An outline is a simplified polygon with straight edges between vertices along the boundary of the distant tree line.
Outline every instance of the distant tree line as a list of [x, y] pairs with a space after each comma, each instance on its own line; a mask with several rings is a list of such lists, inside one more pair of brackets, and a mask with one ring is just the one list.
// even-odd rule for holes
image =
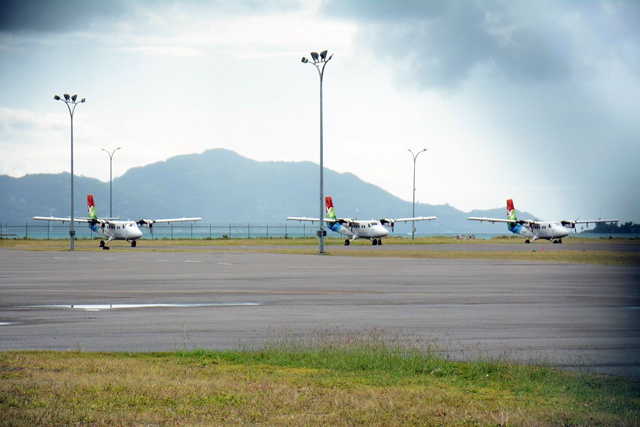
[[640, 224], [636, 224], [631, 222], [627, 222], [619, 225], [616, 223], [598, 223], [594, 229], [588, 232], [596, 233], [607, 234], [640, 234]]

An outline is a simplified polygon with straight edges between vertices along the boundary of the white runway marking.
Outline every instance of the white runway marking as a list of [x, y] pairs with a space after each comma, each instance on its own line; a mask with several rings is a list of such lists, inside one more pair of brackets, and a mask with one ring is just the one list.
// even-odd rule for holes
[[247, 302], [240, 302], [238, 303], [169, 303], [147, 304], [91, 304], [47, 305], [27, 306], [24, 308], [68, 308], [89, 311], [97, 311], [115, 309], [146, 308], [184, 308], [213, 307], [244, 306], [256, 306], [260, 305], [259, 303]]

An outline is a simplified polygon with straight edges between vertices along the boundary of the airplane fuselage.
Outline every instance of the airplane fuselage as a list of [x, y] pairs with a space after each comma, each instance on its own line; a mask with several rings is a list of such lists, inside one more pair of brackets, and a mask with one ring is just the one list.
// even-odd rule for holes
[[342, 224], [338, 222], [329, 225], [329, 229], [340, 234], [350, 237], [350, 241], [358, 239], [367, 239], [381, 243], [379, 239], [388, 236], [389, 232], [379, 221], [375, 220], [363, 221], [365, 220], [354, 220], [348, 223]]
[[510, 229], [513, 233], [535, 240], [537, 239], [556, 240], [560, 242], [562, 238], [568, 236], [569, 232], [560, 222], [545, 221], [547, 222], [541, 222], [517, 224]]
[[91, 226], [92, 230], [104, 236], [109, 238], [109, 240], [123, 240], [131, 242], [142, 237], [142, 232], [135, 221], [115, 221], [111, 221], [103, 224], [97, 223]]

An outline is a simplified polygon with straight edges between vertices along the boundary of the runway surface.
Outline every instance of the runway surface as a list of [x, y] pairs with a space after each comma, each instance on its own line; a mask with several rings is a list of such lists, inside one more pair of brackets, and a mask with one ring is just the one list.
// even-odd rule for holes
[[[408, 342], [435, 345], [455, 360], [473, 360], [479, 357], [501, 358], [523, 362], [546, 362], [559, 367], [620, 375], [640, 376], [640, 267], [536, 263], [504, 261], [383, 258], [215, 252], [208, 253], [132, 251], [123, 252], [36, 252], [0, 249], [0, 350], [35, 349], [147, 352], [202, 348], [207, 349], [258, 348], [269, 340], [380, 333]], [[450, 250], [451, 245], [430, 245], [429, 250]], [[520, 244], [516, 250], [534, 250], [537, 246]], [[423, 250], [423, 246], [402, 246], [402, 250]], [[546, 245], [552, 250], [569, 245]], [[628, 250], [637, 250], [638, 245], [628, 245]]]

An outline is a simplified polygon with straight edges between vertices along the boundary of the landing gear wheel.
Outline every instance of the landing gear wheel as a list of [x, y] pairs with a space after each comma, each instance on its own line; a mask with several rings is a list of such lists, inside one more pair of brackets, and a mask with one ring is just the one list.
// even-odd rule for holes
[[345, 239], [344, 246], [349, 246], [350, 244], [350, 243], [349, 239]]
[[105, 247], [105, 243], [104, 240], [101, 240], [99, 244], [99, 245], [100, 248], [104, 248]]
[[372, 245], [377, 245], [378, 243], [377, 239], [373, 239], [372, 241]]
[[526, 239], [528, 240], [525, 240], [525, 244], [530, 244], [530, 240]]
[[131, 247], [135, 248], [137, 243], [136, 244], [136, 240], [132, 240], [134, 241], [131, 241]]
[[378, 239], [378, 245], [382, 245], [382, 239]]

